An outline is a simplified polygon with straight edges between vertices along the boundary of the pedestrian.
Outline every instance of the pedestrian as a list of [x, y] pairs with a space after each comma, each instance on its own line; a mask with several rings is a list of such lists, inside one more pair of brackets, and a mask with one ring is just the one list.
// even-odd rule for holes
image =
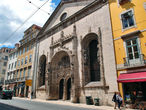
[[117, 97], [118, 106], [119, 110], [122, 110], [120, 108], [123, 103], [123, 100], [120, 93], [119, 93]]
[[114, 109], [116, 109], [117, 103], [117, 95], [118, 95], [116, 91], [113, 96], [112, 100], [115, 104]]
[[31, 100], [33, 97], [33, 90], [31, 93]]
[[132, 106], [133, 110], [136, 106], [136, 103], [137, 95], [136, 91], [132, 91], [130, 95]]

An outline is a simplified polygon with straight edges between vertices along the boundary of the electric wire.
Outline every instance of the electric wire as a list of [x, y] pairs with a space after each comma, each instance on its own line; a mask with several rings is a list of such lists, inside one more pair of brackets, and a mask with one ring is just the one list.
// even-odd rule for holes
[[[39, 6], [35, 5], [32, 1], [28, 0], [27, 1], [35, 7], [39, 9], [40, 8]], [[46, 11], [42, 9], [40, 9], [42, 11], [48, 14], [49, 15], [51, 14]]]
[[4, 45], [4, 43], [8, 41], [21, 27], [35, 14], [49, 1], [47, 0], [46, 2], [42, 4], [38, 9], [37, 7], [37, 10], [32, 13], [19, 27], [13, 32], [9, 35], [9, 36], [4, 42], [0, 44], [0, 46]]

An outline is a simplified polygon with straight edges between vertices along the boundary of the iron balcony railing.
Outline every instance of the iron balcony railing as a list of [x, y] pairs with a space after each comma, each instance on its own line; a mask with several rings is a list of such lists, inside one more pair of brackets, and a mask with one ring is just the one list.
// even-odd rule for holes
[[145, 61], [146, 57], [145, 58], [144, 54], [141, 54], [140, 53], [139, 58], [135, 59], [131, 59], [128, 57], [123, 58], [124, 64], [124, 66], [136, 66], [146, 64], [146, 59]]

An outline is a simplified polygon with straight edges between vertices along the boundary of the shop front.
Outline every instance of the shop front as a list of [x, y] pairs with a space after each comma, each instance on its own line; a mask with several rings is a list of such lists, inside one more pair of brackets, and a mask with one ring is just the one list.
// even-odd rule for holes
[[122, 83], [123, 93], [124, 101], [129, 104], [139, 103], [142, 102], [144, 104], [146, 101], [146, 72], [139, 72], [135, 73], [124, 73], [119, 75], [118, 79], [118, 83]]

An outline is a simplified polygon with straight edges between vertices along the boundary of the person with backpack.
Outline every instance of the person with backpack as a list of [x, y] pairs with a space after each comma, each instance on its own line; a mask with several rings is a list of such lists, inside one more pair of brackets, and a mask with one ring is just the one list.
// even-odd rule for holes
[[114, 109], [116, 109], [117, 103], [118, 105], [117, 98], [118, 95], [116, 91], [113, 96], [112, 100], [115, 104]]

